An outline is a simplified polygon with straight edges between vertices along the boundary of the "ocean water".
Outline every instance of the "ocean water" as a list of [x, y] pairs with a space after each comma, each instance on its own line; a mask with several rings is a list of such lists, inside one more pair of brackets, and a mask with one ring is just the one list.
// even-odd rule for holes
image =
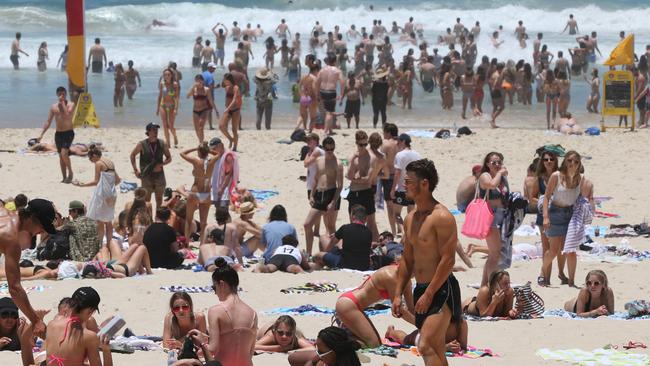
[[[518, 20], [522, 20], [530, 36], [543, 31], [545, 42], [552, 53], [572, 47], [575, 43], [574, 37], [560, 34], [570, 13], [574, 14], [583, 33], [598, 31], [599, 46], [604, 56], [597, 61], [602, 62], [617, 43], [619, 30], [636, 34], [636, 52], [641, 53], [650, 41], [650, 4], [641, 0], [603, 1], [577, 1], [489, 0], [400, 1], [308, 0], [241, 0], [178, 2], [163, 3], [153, 0], [88, 0], [86, 15], [87, 46], [91, 46], [93, 38], [100, 37], [110, 60], [125, 63], [133, 59], [143, 78], [143, 86], [136, 95], [136, 99], [117, 112], [112, 105], [113, 78], [109, 74], [89, 76], [89, 85], [101, 119], [116, 125], [131, 125], [154, 119], [157, 82], [161, 70], [171, 60], [177, 62], [184, 75], [183, 88], [189, 87], [194, 71], [190, 68], [192, 47], [196, 35], [213, 38], [210, 30], [216, 22], [261, 25], [267, 35], [272, 33], [281, 18], [285, 18], [291, 31], [302, 33], [303, 50], [307, 49], [307, 36], [318, 19], [327, 31], [337, 24], [345, 31], [352, 25], [370, 27], [373, 19], [380, 19], [387, 28], [395, 20], [400, 26], [411, 16], [424, 27], [424, 35], [430, 44], [459, 18], [469, 29], [475, 21], [481, 21], [482, 33], [478, 40], [479, 56], [485, 55], [505, 60], [532, 59], [532, 38], [527, 49], [520, 49], [512, 33]], [[54, 67], [66, 42], [64, 0], [0, 0], [0, 83], [9, 87], [0, 88], [0, 107], [3, 112], [0, 126], [39, 127], [47, 115], [47, 107], [54, 99], [54, 91], [57, 86], [67, 84], [65, 75]], [[415, 110], [404, 113], [400, 117], [416, 122], [433, 112], [442, 115], [437, 94], [429, 95], [415, 94]], [[23, 33], [22, 46], [32, 57], [20, 57], [24, 70], [12, 71], [9, 59], [10, 44], [16, 31]], [[296, 109], [290, 102], [290, 84], [284, 80], [280, 85], [280, 100], [276, 103], [275, 116], [296, 118]], [[41, 41], [48, 42], [50, 57], [47, 73], [36, 73], [36, 52]], [[578, 81], [573, 88], [572, 109], [581, 109], [586, 93], [585, 86]], [[506, 43], [496, 50], [490, 44], [486, 35], [501, 25], [505, 28], [502, 37]], [[191, 127], [190, 102], [182, 103], [178, 124], [182, 127]], [[262, 65], [263, 46], [261, 41], [253, 46], [254, 59], [250, 65], [254, 68]], [[396, 36], [391, 36], [397, 60], [413, 45], [398, 42]], [[166, 22], [168, 26], [152, 29], [146, 29], [154, 18]], [[231, 61], [235, 45], [229, 41], [226, 45], [226, 62]], [[250, 99], [245, 109], [245, 126], [253, 112], [253, 103]], [[223, 105], [223, 96], [217, 92], [217, 103]], [[530, 113], [536, 113], [542, 106], [534, 106]], [[218, 80], [224, 72], [220, 69], [217, 73]], [[350, 41], [347, 48], [352, 52], [353, 46]], [[521, 114], [530, 110], [522, 107]], [[452, 115], [459, 115], [457, 107]], [[277, 67], [276, 73], [284, 73]]]

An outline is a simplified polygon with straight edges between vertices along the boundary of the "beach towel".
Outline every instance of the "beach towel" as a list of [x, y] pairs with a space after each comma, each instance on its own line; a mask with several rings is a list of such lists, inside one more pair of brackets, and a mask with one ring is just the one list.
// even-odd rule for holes
[[593, 218], [593, 214], [588, 200], [584, 196], [579, 196], [573, 206], [573, 213], [569, 223], [565, 240], [564, 245], [563, 253], [573, 253], [577, 251], [580, 245], [585, 242], [585, 225], [590, 224]]
[[541, 234], [539, 226], [525, 225], [521, 225], [518, 229], [514, 231], [514, 236], [524, 237], [533, 236], [540, 236]]
[[[310, 304], [306, 304], [298, 307], [283, 307], [277, 308], [262, 312], [262, 314], [269, 315], [332, 315], [335, 313], [335, 309]], [[367, 316], [373, 316], [383, 314], [388, 314], [390, 311], [390, 307], [386, 308], [377, 309], [377, 308], [370, 307], [364, 310], [364, 311]]]
[[[46, 288], [45, 286], [41, 285], [37, 285], [35, 286], [23, 287], [26, 293], [28, 294], [32, 292], [44, 292]], [[8, 283], [4, 282], [0, 284], [0, 295], [9, 295], [9, 288]]]
[[374, 354], [382, 356], [386, 356], [390, 357], [397, 358], [398, 352], [398, 350], [394, 348], [384, 345], [380, 345], [379, 347], [371, 348], [362, 348], [361, 352]]
[[650, 315], [650, 303], [648, 303], [644, 300], [634, 300], [625, 304], [625, 309], [627, 310], [630, 317], [641, 317], [645, 316]]
[[211, 286], [193, 286], [175, 285], [170, 286], [161, 286], [160, 289], [165, 291], [174, 293], [175, 292], [198, 293], [213, 293], [214, 291]]
[[467, 351], [463, 351], [459, 353], [446, 352], [446, 357], [455, 357], [460, 358], [477, 359], [483, 357], [500, 357], [500, 354], [494, 353], [491, 349], [487, 348], [482, 349], [471, 346], [467, 346]]
[[316, 282], [309, 282], [304, 285], [285, 288], [280, 290], [281, 293], [288, 294], [295, 294], [314, 293], [335, 292], [339, 292], [337, 284], [329, 281], [318, 281]]
[[584, 366], [606, 365], [611, 366], [647, 366], [650, 361], [650, 356], [645, 354], [639, 354], [622, 352], [612, 349], [605, 349], [601, 348], [588, 351], [577, 349], [553, 350], [542, 348], [535, 354], [546, 360], [551, 360], [562, 361], [573, 364]]
[[621, 216], [617, 214], [613, 213], [609, 213], [601, 211], [595, 211], [594, 213], [594, 217], [597, 218], [620, 218]]
[[[218, 161], [214, 168], [212, 176], [212, 188], [211, 197], [212, 201], [230, 200], [234, 190], [239, 181], [239, 164], [237, 154], [232, 151], [226, 151], [222, 157]], [[232, 159], [232, 171], [230, 180], [227, 184], [221, 197], [218, 197], [219, 189], [226, 178], [226, 171], [224, 162], [229, 158]]]
[[[22, 148], [16, 151], [12, 151], [19, 155], [26, 156], [26, 155], [33, 156], [54, 156], [59, 154], [55, 151], [30, 151], [26, 148]], [[8, 152], [12, 152], [10, 151], [5, 151]]]
[[130, 347], [131, 349], [145, 351], [158, 350], [163, 348], [159, 344], [153, 341], [148, 339], [144, 339], [140, 337], [133, 336], [131, 337], [117, 336], [115, 339], [110, 341], [111, 349], [115, 346], [122, 347]]
[[120, 186], [119, 184], [119, 189], [121, 193], [126, 193], [130, 191], [134, 191], [138, 186], [137, 183], [129, 182], [125, 181], [121, 181]]
[[[592, 320], [597, 318], [588, 318], [580, 317], [575, 313], [567, 311], [563, 309], [552, 309], [544, 312], [543, 315], [545, 317], [559, 317], [567, 319], [582, 320]], [[597, 319], [604, 318], [615, 320], [646, 320], [650, 319], [650, 315], [642, 315], [634, 316], [630, 315], [629, 308], [627, 312], [616, 312], [612, 314], [605, 316], [598, 317]]]
[[256, 201], [261, 202], [269, 199], [278, 195], [279, 195], [279, 191], [267, 190], [258, 190], [252, 189], [248, 191], [252, 194]]

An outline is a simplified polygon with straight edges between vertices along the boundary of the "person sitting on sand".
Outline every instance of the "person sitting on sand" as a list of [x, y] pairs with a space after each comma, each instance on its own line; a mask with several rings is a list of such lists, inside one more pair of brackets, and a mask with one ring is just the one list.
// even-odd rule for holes
[[[460, 323], [450, 322], [445, 335], [446, 352], [450, 352], [456, 354], [467, 350], [468, 328], [467, 321], [463, 318]], [[404, 346], [415, 346], [418, 344], [419, 332], [417, 329], [409, 334], [404, 331], [397, 329], [392, 325], [387, 328], [385, 335], [385, 338], [399, 343]]]
[[148, 201], [147, 200], [147, 196], [148, 194], [146, 189], [142, 187], [137, 187], [133, 192], [134, 198], [132, 201], [128, 201], [124, 206], [124, 210], [128, 212], [131, 208], [135, 201], [138, 200], [145, 202], [146, 208], [148, 209], [149, 213], [150, 216], [153, 217], [153, 212], [152, 203]]
[[510, 286], [510, 277], [508, 272], [504, 270], [499, 270], [491, 273], [488, 283], [480, 287], [477, 296], [465, 300], [462, 305], [463, 311], [466, 314], [481, 317], [506, 317], [512, 319], [518, 317], [518, 311], [513, 308], [514, 298], [514, 291]]
[[184, 262], [184, 252], [179, 249], [175, 231], [167, 223], [170, 216], [170, 210], [165, 207], [160, 207], [156, 213], [156, 221], [147, 228], [143, 237], [143, 242], [149, 252], [150, 256], [151, 266], [157, 268], [173, 269], [179, 267]]
[[[69, 317], [72, 313], [73, 309], [75, 305], [75, 301], [73, 301], [71, 297], [63, 297], [59, 302], [57, 309], [57, 314], [55, 314], [54, 319], [60, 319]], [[100, 328], [96, 320], [92, 315], [83, 323], [84, 328], [94, 332], [99, 332]]]
[[83, 324], [99, 309], [100, 296], [92, 287], [81, 287], [75, 291], [71, 297], [71, 312], [67, 317], [56, 318], [48, 323], [45, 341], [45, 348], [48, 364], [57, 365], [76, 366], [84, 364], [87, 359], [90, 366], [101, 366], [102, 362], [99, 356], [99, 349], [103, 355], [104, 365], [113, 366], [113, 361], [109, 342], [110, 338], [107, 334], [98, 338], [97, 333], [86, 328]]
[[291, 366], [300, 366], [313, 365], [320, 366], [324, 365], [357, 366], [361, 365], [357, 352], [356, 351], [362, 346], [355, 340], [343, 329], [334, 326], [330, 326], [321, 330], [318, 334], [315, 345], [316, 349], [312, 351], [297, 351], [289, 355], [288, 361]]
[[561, 116], [558, 126], [558, 131], [564, 134], [571, 135], [581, 135], [582, 133], [580, 127], [577, 123], [575, 117], [572, 117], [572, 114], [570, 112], [566, 112], [562, 118]]
[[[198, 263], [204, 266], [207, 271], [213, 272], [216, 268], [214, 261], [220, 257], [226, 260], [227, 263], [238, 270], [243, 270], [243, 258], [242, 249], [237, 238], [237, 226], [231, 220], [229, 212], [226, 207], [217, 207], [215, 214], [216, 223], [207, 226], [203, 234], [206, 238], [199, 248], [199, 252]], [[234, 262], [233, 258], [237, 258], [237, 263]]]
[[579, 290], [578, 296], [566, 302], [564, 308], [567, 311], [575, 313], [580, 317], [597, 317], [605, 315], [609, 315], [614, 313], [614, 297], [613, 290], [608, 285], [608, 280], [606, 274], [601, 270], [594, 270], [589, 271], [585, 279], [585, 287]]
[[[371, 275], [367, 277], [361, 285], [355, 289], [344, 293], [338, 298], [336, 305], [336, 317], [346, 329], [364, 345], [371, 348], [381, 346], [381, 338], [373, 324], [365, 314], [364, 309], [376, 302], [384, 300], [389, 300], [395, 298], [395, 290], [398, 279], [397, 280], [398, 265], [389, 265], [378, 270]], [[413, 299], [410, 282], [409, 285], [404, 287], [403, 295], [405, 299], [405, 306], [402, 312], [403, 319], [411, 324], [415, 324]]]
[[175, 292], [171, 297], [169, 303], [170, 312], [167, 313], [164, 319], [163, 334], [163, 344], [164, 348], [182, 349], [184, 339], [191, 330], [196, 329], [202, 332], [206, 332], [206, 316], [201, 312], [194, 312], [193, 303], [191, 296], [185, 292]]
[[255, 345], [255, 351], [262, 352], [286, 352], [299, 349], [313, 349], [314, 345], [304, 337], [302, 333], [297, 329], [295, 320], [291, 316], [283, 315], [277, 318], [275, 322], [269, 325], [261, 327], [258, 331], [257, 337], [257, 341]]
[[260, 264], [255, 268], [254, 272], [267, 273], [272, 273], [278, 270], [290, 273], [298, 274], [310, 269], [307, 256], [306, 251], [298, 249], [298, 241], [294, 235], [287, 235], [282, 238], [282, 245], [275, 250], [273, 255], [268, 262], [268, 264]]
[[[262, 234], [262, 228], [252, 220], [256, 210], [255, 205], [250, 202], [244, 202], [240, 208], [240, 216], [232, 221], [237, 227], [237, 242], [241, 244], [242, 254], [246, 257], [252, 257], [253, 255], [260, 246], [260, 241]], [[251, 236], [244, 240], [245, 233], [249, 233]]]
[[481, 173], [481, 165], [474, 165], [472, 168], [472, 175], [465, 178], [459, 185], [457, 189], [456, 194], [457, 208], [461, 213], [465, 213], [466, 208], [473, 199], [475, 195], [476, 189], [476, 185], [479, 177]]
[[18, 308], [10, 297], [4, 297], [0, 299], [0, 351], [21, 351], [21, 356], [24, 366], [33, 364], [34, 360], [32, 352], [33, 342], [33, 336], [29, 325], [23, 318], [19, 318]]
[[195, 343], [208, 344], [207, 351], [224, 365], [253, 366], [252, 359], [254, 351], [258, 326], [257, 325], [258, 318], [255, 310], [241, 300], [238, 295], [239, 279], [237, 272], [228, 265], [225, 260], [220, 258], [215, 261], [216, 269], [212, 275], [213, 288], [219, 300], [218, 304], [210, 308], [208, 312], [208, 328], [210, 336], [204, 332], [194, 329], [188, 335], [195, 339]]
[[127, 236], [129, 240], [129, 244], [142, 244], [143, 242], [144, 235], [148, 228], [152, 223], [151, 206], [150, 202], [148, 202], [143, 198], [136, 197], [129, 208], [127, 212], [126, 220]]

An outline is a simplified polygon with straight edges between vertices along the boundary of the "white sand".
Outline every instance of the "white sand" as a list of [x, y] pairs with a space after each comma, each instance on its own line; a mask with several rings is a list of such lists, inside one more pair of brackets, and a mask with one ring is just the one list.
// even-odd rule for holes
[[[469, 174], [472, 165], [480, 163], [487, 152], [495, 150], [504, 154], [512, 190], [521, 190], [526, 171], [536, 148], [546, 143], [558, 143], [592, 158], [583, 162], [587, 176], [594, 182], [596, 195], [615, 197], [604, 205], [603, 211], [620, 213], [621, 219], [595, 219], [595, 224], [638, 223], [647, 218], [650, 193], [645, 187], [648, 175], [647, 146], [648, 132], [628, 133], [612, 131], [598, 137], [576, 137], [552, 136], [537, 130], [480, 130], [473, 136], [447, 140], [414, 138], [413, 148], [436, 163], [441, 179], [434, 196], [449, 207], [455, 207], [455, 190], [459, 181]], [[544, 347], [555, 349], [580, 348], [589, 350], [611, 343], [620, 345], [630, 340], [648, 342], [648, 321], [618, 321], [606, 319], [578, 321], [555, 318], [536, 320], [469, 323], [469, 345], [491, 348], [504, 357], [478, 360], [449, 359], [451, 365], [475, 365], [492, 364], [513, 365], [554, 364], [535, 356], [535, 350]], [[46, 292], [29, 294], [35, 308], [54, 309], [60, 297], [69, 296], [78, 286], [93, 285], [102, 296], [100, 320], [118, 311], [137, 334], [161, 335], [163, 317], [168, 308], [170, 294], [157, 289], [162, 285], [206, 285], [210, 283], [209, 274], [187, 271], [158, 271], [152, 276], [115, 280], [40, 281], [23, 285], [45, 284]], [[240, 144], [241, 184], [249, 188], [278, 190], [281, 194], [266, 203], [266, 208], [256, 215], [255, 220], [263, 225], [273, 204], [282, 203], [287, 209], [290, 222], [302, 233], [302, 223], [308, 209], [304, 182], [297, 179], [306, 172], [299, 162], [292, 160], [298, 157], [301, 144], [284, 145], [273, 142], [289, 135], [289, 131], [256, 132], [243, 131]], [[51, 199], [63, 213], [68, 201], [78, 199], [88, 203], [93, 189], [61, 184], [58, 157], [0, 153], [0, 198], [23, 192], [30, 198], [42, 197]], [[246, 272], [240, 275], [243, 299], [259, 312], [281, 306], [297, 306], [305, 303], [333, 307], [337, 298], [336, 294], [290, 295], [280, 294], [279, 289], [315, 280], [329, 280], [338, 283], [340, 289], [355, 286], [361, 281], [361, 275], [337, 271], [295, 275], [280, 273], [269, 275]], [[616, 311], [623, 311], [623, 304], [631, 299], [648, 298], [649, 291], [645, 281], [650, 275], [649, 262], [629, 264], [588, 263], [579, 261], [576, 282], [580, 284], [588, 270], [598, 268], [605, 270], [616, 297]], [[136, 142], [144, 137], [144, 128], [130, 130], [129, 129], [77, 130], [76, 142], [102, 141], [107, 149], [106, 155], [115, 162], [118, 173], [127, 181], [138, 182], [130, 168], [129, 155]], [[533, 287], [545, 300], [547, 309], [561, 308], [564, 302], [577, 294], [577, 290], [564, 286], [560, 287], [554, 271], [552, 288]], [[115, 365], [162, 365], [167, 358], [163, 352], [137, 352], [133, 355], [114, 355]], [[191, 183], [190, 165], [182, 161], [177, 150], [173, 150], [173, 163], [166, 168], [168, 186]], [[535, 282], [541, 263], [540, 259], [527, 262], [515, 262], [510, 270], [513, 283]], [[19, 149], [31, 137], [37, 135], [38, 130], [4, 129], [1, 149]], [[475, 255], [474, 262], [478, 268], [456, 274], [461, 285], [463, 298], [474, 295], [476, 291], [465, 286], [480, 281], [483, 259]], [[310, 337], [315, 337], [318, 330], [330, 324], [329, 316], [297, 317], [298, 326]], [[423, 364], [419, 359], [403, 351], [397, 360], [373, 355], [371, 365]], [[353, 130], [346, 130], [335, 137], [339, 156], [347, 158], [353, 150]], [[93, 172], [91, 163], [84, 158], [72, 157], [75, 178], [88, 182]], [[371, 318], [381, 334], [390, 323], [408, 331], [414, 328], [402, 320], [383, 315]], [[285, 365], [285, 355], [262, 355], [254, 358], [255, 365]], [[194, 294], [195, 309], [204, 310], [218, 301], [214, 294]], [[183, 147], [193, 147], [196, 141], [193, 131], [183, 130], [178, 133]], [[0, 365], [19, 365], [19, 355], [2, 352], [0, 356]], [[630, 242], [638, 249], [649, 250], [648, 239], [635, 239]], [[377, 211], [380, 230], [387, 228], [385, 212]], [[118, 208], [133, 197], [130, 193], [118, 197]], [[347, 203], [343, 203], [339, 224], [345, 223]], [[515, 238], [515, 242], [533, 242], [535, 238]], [[260, 324], [270, 321], [275, 317], [260, 316]], [[621, 239], [609, 239], [602, 242], [615, 245]], [[52, 132], [48, 132], [46, 140], [53, 141]], [[460, 237], [465, 246], [469, 239]], [[531, 214], [525, 222], [535, 220]]]

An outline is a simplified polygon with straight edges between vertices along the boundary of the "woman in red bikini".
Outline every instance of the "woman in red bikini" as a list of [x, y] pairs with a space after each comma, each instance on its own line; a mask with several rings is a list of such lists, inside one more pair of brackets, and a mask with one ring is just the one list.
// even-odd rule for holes
[[[378, 270], [366, 279], [360, 286], [353, 290], [343, 293], [336, 302], [336, 316], [343, 326], [349, 330], [358, 340], [368, 347], [378, 347], [381, 343], [381, 338], [373, 324], [363, 311], [367, 307], [378, 301], [385, 300], [389, 300], [393, 298], [397, 282], [398, 265], [389, 265]], [[406, 307], [402, 312], [404, 320], [412, 324], [415, 324], [411, 286], [405, 286], [404, 294]]]

